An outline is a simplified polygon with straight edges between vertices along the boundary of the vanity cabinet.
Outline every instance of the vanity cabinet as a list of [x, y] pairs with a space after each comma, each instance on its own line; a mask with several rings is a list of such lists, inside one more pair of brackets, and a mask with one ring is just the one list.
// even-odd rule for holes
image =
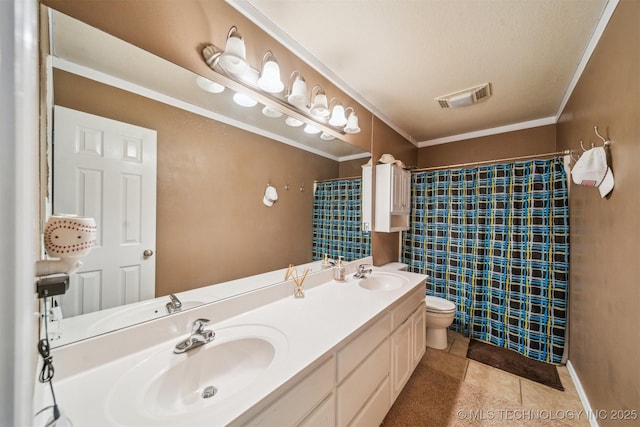
[[[404, 387], [426, 350], [425, 308], [423, 292], [414, 292], [409, 298], [394, 311], [397, 327], [393, 332], [391, 336], [391, 405], [393, 403]], [[409, 315], [405, 314], [410, 311]]]
[[335, 398], [333, 394], [331, 394], [306, 418], [298, 425], [301, 427], [328, 427], [335, 426]]
[[[288, 426], [301, 425], [312, 426], [319, 425], [330, 427], [335, 425], [335, 405], [333, 392], [335, 384], [334, 380], [336, 367], [335, 358], [331, 358], [318, 367], [292, 387], [274, 402], [247, 422], [233, 425], [260, 426]], [[323, 424], [323, 420], [330, 420], [330, 424]]]
[[392, 364], [391, 368], [392, 390], [391, 402], [394, 402], [409, 378], [412, 371], [413, 357], [411, 349], [411, 320], [407, 319], [391, 336]]
[[391, 406], [411, 375], [425, 351], [424, 298], [423, 287], [418, 287], [407, 296], [390, 308], [378, 319], [338, 347], [328, 359], [255, 416], [249, 415], [248, 422], [241, 422], [241, 425], [259, 426], [292, 425], [309, 427], [356, 426], [369, 426], [380, 425]]
[[413, 361], [414, 366], [418, 366], [417, 365], [424, 355], [426, 351], [426, 307], [424, 301], [412, 315], [412, 339]]
[[409, 228], [410, 198], [411, 176], [410, 172], [401, 168], [394, 164], [381, 164], [376, 165], [375, 178], [376, 183], [375, 196], [375, 213], [374, 230], [380, 232], [392, 232], [410, 229]]

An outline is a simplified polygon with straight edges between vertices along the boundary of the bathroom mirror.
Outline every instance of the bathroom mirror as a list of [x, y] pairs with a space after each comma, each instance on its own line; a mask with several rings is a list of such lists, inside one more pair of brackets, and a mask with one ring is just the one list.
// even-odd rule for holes
[[[284, 120], [265, 116], [259, 106], [249, 109], [235, 105], [230, 89], [218, 94], [206, 92], [197, 83], [197, 75], [58, 12], [50, 11], [52, 64], [48, 85], [53, 91], [52, 104], [157, 131], [156, 247], [150, 249], [156, 265], [153, 298], [132, 298], [133, 305], [107, 304], [102, 315], [97, 312], [75, 315], [72, 309], [59, 325], [61, 334], [78, 338], [51, 341], [53, 346], [107, 332], [111, 326], [119, 328], [167, 314], [165, 307], [170, 293], [182, 298], [185, 309], [283, 281], [283, 271], [289, 263], [299, 265], [311, 262], [311, 222], [314, 180], [359, 175], [359, 165], [367, 162], [369, 153], [338, 139], [328, 141], [286, 125]], [[110, 283], [95, 283], [96, 293], [91, 295], [91, 276], [73, 275], [71, 287], [87, 286], [88, 291], [60, 301], [64, 313], [66, 304], [97, 306], [104, 299], [99, 292]], [[272, 207], [266, 207], [262, 200], [267, 184], [277, 188], [279, 199]], [[53, 190], [53, 211], [57, 213], [56, 194]], [[198, 289], [207, 287], [211, 292], [194, 294]], [[64, 167], [52, 160], [51, 169]]]

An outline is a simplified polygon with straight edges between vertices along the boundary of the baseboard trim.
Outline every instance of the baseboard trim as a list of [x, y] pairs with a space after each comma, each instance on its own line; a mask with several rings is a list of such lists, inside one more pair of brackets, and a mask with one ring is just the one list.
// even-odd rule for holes
[[567, 369], [570, 375], [585, 411], [586, 415], [591, 427], [600, 427], [595, 417], [592, 417], [593, 411], [590, 405], [589, 401], [580, 381], [578, 376], [572, 365], [569, 359], [566, 364]]

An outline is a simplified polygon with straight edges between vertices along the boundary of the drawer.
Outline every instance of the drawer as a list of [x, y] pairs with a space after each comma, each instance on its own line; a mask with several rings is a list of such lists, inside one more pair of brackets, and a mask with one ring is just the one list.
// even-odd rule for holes
[[420, 286], [410, 293], [409, 296], [404, 299], [394, 307], [391, 311], [392, 326], [391, 329], [393, 331], [398, 327], [413, 313], [417, 306], [424, 302], [425, 292], [423, 287]]
[[[331, 358], [299, 382], [292, 388], [279, 398], [272, 404], [247, 423], [250, 426], [276, 426], [295, 425], [306, 416], [310, 413], [330, 394], [334, 387], [335, 369], [335, 360], [332, 356]], [[297, 404], [297, 402], [304, 402], [304, 404]]]
[[390, 408], [390, 381], [389, 377], [386, 377], [370, 399], [349, 425], [351, 427], [362, 427], [379, 426], [383, 420]]
[[344, 426], [348, 424], [374, 393], [383, 379], [389, 375], [390, 357], [389, 339], [385, 339], [361, 365], [356, 368], [342, 384], [338, 386], [337, 397], [338, 404], [337, 409], [337, 426]]
[[361, 363], [390, 333], [390, 315], [386, 314], [383, 318], [378, 321], [350, 342], [337, 353], [337, 366], [338, 384], [351, 373], [353, 369]]
[[335, 427], [335, 399], [333, 393], [327, 398], [297, 427]]

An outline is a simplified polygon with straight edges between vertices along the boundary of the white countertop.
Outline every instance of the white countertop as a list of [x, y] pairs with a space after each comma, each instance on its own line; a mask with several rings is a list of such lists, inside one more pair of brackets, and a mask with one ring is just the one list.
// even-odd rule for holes
[[[275, 329], [283, 335], [284, 354], [277, 355], [272, 364], [251, 386], [242, 391], [240, 398], [230, 399], [219, 405], [210, 405], [205, 409], [191, 413], [186, 419], [184, 415], [168, 415], [156, 416], [147, 413], [142, 419], [127, 413], [128, 409], [114, 404], [114, 391], [120, 378], [136, 366], [159, 352], [171, 352], [176, 342], [175, 337], [156, 345], [67, 377], [54, 383], [59, 405], [72, 421], [74, 426], [159, 425], [226, 425], [259, 403], [270, 398], [274, 391], [280, 391], [312, 366], [329, 357], [333, 350], [356, 332], [384, 313], [388, 308], [422, 284], [426, 276], [412, 273], [385, 270], [391, 273], [406, 277], [408, 284], [397, 289], [382, 291], [372, 291], [360, 288], [350, 274], [346, 283], [328, 282], [305, 291], [305, 298], [287, 297], [213, 324], [209, 328], [223, 332], [226, 328], [253, 325]], [[191, 311], [192, 317], [206, 317], [216, 311], [216, 303]], [[134, 400], [130, 404], [140, 407], [141, 403]], [[327, 271], [323, 277], [328, 278], [331, 272]], [[91, 357], [85, 353], [79, 357]], [[170, 355], [177, 358], [184, 355]]]
[[[50, 345], [54, 348], [69, 344], [147, 321], [167, 316], [165, 305], [169, 302], [169, 298], [164, 296], [89, 313], [65, 318], [51, 325], [50, 332], [60, 330], [61, 334], [51, 334], [56, 337], [50, 340]], [[283, 282], [287, 268], [281, 269], [236, 279], [181, 292], [175, 294], [183, 304], [183, 310], [253, 291], [259, 288]], [[297, 266], [300, 271], [307, 268], [312, 272], [321, 271], [321, 261], [315, 261]]]

